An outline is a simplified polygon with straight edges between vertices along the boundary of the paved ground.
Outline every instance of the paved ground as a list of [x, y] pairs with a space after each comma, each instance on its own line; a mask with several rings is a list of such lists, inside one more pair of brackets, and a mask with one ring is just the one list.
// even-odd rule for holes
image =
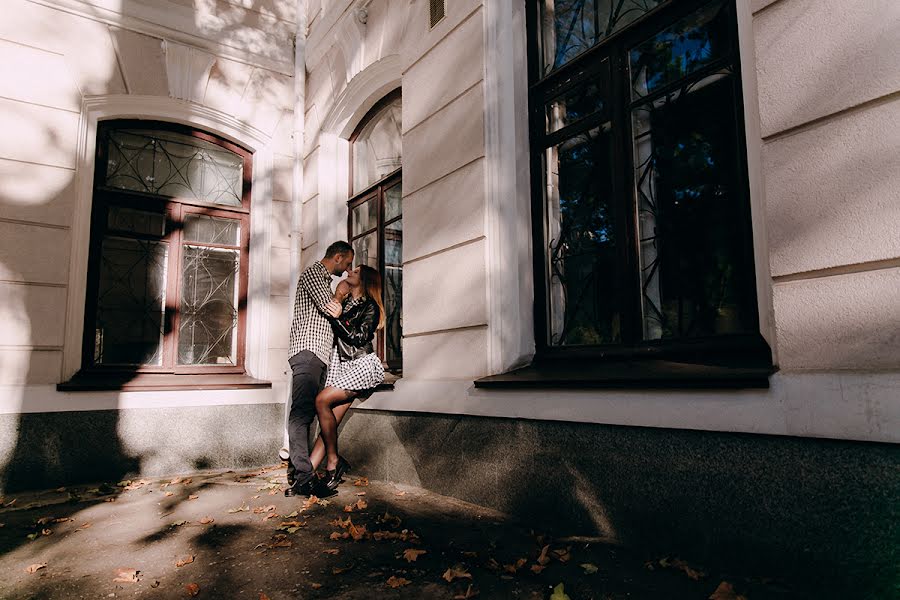
[[336, 496], [319, 503], [284, 497], [285, 468], [275, 467], [259, 471], [206, 473], [168, 480], [145, 480], [7, 496], [0, 511], [0, 599], [150, 598], [240, 598], [277, 600], [290, 598], [511, 599], [713, 599], [722, 600], [804, 597], [776, 582], [730, 574], [706, 573], [673, 557], [645, 556], [588, 538], [549, 539], [540, 535], [540, 523], [518, 523], [489, 510], [428, 492], [349, 476]]

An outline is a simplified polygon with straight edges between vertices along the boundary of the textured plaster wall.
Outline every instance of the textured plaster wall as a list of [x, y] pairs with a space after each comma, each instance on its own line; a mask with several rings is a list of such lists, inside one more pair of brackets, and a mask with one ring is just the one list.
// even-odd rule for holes
[[900, 227], [900, 43], [900, 4], [891, 0], [782, 0], [774, 2], [754, 2], [754, 31], [770, 255], [780, 368], [788, 370], [890, 370], [900, 368]]
[[[322, 210], [323, 203], [345, 203], [347, 198], [333, 193], [335, 177], [345, 176], [330, 147], [322, 146], [323, 136], [341, 132], [320, 130], [345, 92], [364, 80], [379, 62], [399, 56], [397, 78], [401, 80], [403, 132], [404, 328], [404, 377], [423, 379], [447, 377], [476, 377], [487, 373], [487, 324], [484, 231], [485, 182], [484, 163], [484, 30], [482, 2], [472, 0], [448, 2], [446, 18], [430, 28], [427, 1], [375, 0], [367, 5], [366, 24], [361, 23], [350, 2], [310, 2], [307, 66], [304, 203], [303, 208], [303, 265], [317, 259], [330, 241], [318, 239], [324, 228], [344, 237], [346, 211]], [[378, 98], [365, 98], [369, 106]]]

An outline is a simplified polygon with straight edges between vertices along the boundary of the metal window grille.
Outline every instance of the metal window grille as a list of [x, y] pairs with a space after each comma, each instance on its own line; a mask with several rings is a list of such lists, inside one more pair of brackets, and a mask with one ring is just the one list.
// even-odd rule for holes
[[430, 0], [430, 27], [434, 27], [438, 22], [444, 18], [446, 11], [446, 0]]

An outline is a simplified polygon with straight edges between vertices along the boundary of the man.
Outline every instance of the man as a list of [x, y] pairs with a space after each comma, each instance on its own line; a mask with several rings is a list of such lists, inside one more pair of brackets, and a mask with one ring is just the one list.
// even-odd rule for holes
[[351, 266], [354, 256], [353, 248], [347, 242], [339, 241], [328, 246], [324, 258], [307, 267], [300, 276], [297, 287], [290, 337], [289, 363], [292, 369], [292, 383], [291, 406], [288, 421], [289, 451], [289, 488], [285, 490], [285, 496], [304, 495], [334, 495], [315, 479], [309, 457], [308, 437], [310, 425], [316, 413], [315, 398], [323, 384], [333, 345], [333, 330], [326, 316], [336, 313], [340, 315], [341, 305], [333, 301], [331, 286], [332, 275], [340, 276]]

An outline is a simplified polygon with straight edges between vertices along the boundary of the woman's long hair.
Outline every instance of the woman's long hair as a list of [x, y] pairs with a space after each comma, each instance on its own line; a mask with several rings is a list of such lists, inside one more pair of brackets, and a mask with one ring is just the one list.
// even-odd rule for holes
[[375, 269], [367, 265], [360, 265], [360, 282], [366, 296], [374, 300], [377, 305], [380, 312], [377, 329], [382, 329], [385, 325], [385, 311], [382, 300], [382, 278], [379, 272]]

